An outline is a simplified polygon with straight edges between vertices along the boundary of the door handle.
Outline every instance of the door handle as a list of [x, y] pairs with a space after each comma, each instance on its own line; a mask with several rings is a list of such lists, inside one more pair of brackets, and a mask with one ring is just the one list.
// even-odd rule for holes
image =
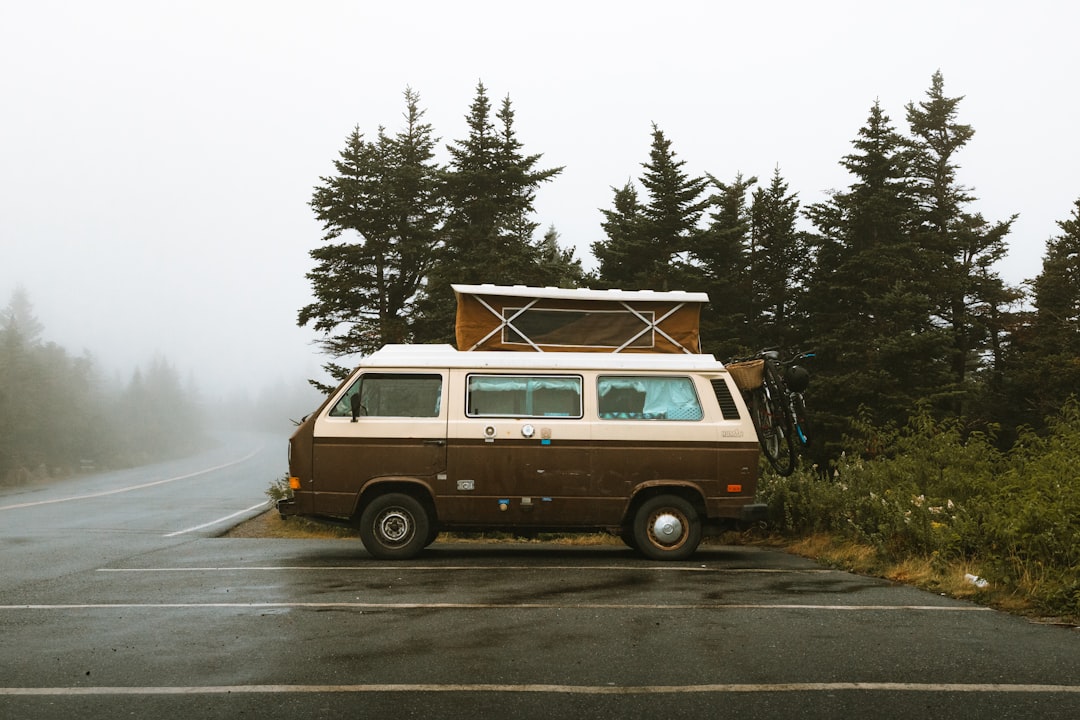
[[442, 447], [446, 445], [446, 441], [441, 439], [429, 439], [423, 441], [423, 445], [436, 446]]

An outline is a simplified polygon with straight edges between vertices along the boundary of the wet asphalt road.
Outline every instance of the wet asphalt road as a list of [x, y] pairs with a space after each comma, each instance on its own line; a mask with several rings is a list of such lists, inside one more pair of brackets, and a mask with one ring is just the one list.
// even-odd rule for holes
[[201, 457], [124, 473], [113, 473], [0, 494], [0, 718], [315, 718], [389, 716], [400, 718], [793, 718], [1080, 718], [1080, 631], [1045, 626], [905, 587], [819, 567], [808, 561], [765, 549], [707, 546], [689, 563], [649, 562], [618, 546], [581, 547], [523, 544], [437, 543], [419, 559], [399, 564], [371, 560], [354, 540], [218, 539], [223, 529], [261, 510], [266, 487], [284, 471], [284, 439], [245, 437]]

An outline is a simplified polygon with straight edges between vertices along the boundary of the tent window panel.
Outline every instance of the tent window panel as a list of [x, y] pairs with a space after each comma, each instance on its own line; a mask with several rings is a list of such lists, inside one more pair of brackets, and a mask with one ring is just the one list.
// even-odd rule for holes
[[688, 421], [699, 421], [703, 419], [703, 411], [691, 379], [687, 377], [619, 376], [600, 376], [598, 380], [598, 411], [601, 419], [663, 420]]
[[565, 347], [594, 347], [617, 348], [624, 346], [636, 348], [650, 348], [655, 346], [654, 331], [651, 324], [656, 321], [653, 311], [638, 311], [648, 323], [627, 310], [607, 311], [596, 311], [561, 309], [539, 309], [531, 308], [514, 317], [522, 308], [503, 308], [503, 320], [511, 320], [513, 327], [508, 325], [503, 328], [502, 343], [527, 345], [529, 340], [538, 345]]

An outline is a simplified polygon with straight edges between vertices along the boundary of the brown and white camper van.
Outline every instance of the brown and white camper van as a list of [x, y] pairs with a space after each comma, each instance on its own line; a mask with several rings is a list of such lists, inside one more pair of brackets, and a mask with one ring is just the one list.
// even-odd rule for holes
[[[765, 507], [755, 501], [759, 447], [744, 401], [724, 366], [711, 356], [694, 352], [598, 351], [559, 341], [560, 352], [547, 352], [534, 336], [536, 327], [552, 328], [551, 318], [563, 310], [569, 323], [596, 325], [595, 309], [566, 309], [567, 296], [543, 298], [531, 308], [547, 315], [526, 321], [512, 288], [457, 286], [487, 291], [486, 307], [501, 325], [489, 340], [532, 343], [531, 352], [456, 349], [449, 345], [389, 345], [363, 359], [351, 376], [297, 430], [290, 440], [289, 463], [293, 498], [278, 504], [281, 513], [357, 523], [366, 550], [378, 558], [410, 558], [432, 543], [440, 530], [504, 530], [526, 534], [547, 531], [609, 531], [652, 559], [683, 559], [693, 554], [706, 528], [759, 516]], [[634, 308], [648, 327], [638, 349], [660, 332], [677, 345], [686, 342], [657, 324], [658, 310]], [[622, 293], [618, 302], [645, 295], [649, 302], [670, 302], [669, 293]], [[611, 301], [611, 291], [546, 291], [555, 294], [590, 292]], [[491, 293], [504, 293], [509, 309], [490, 301]], [[618, 324], [614, 309], [604, 328]]]

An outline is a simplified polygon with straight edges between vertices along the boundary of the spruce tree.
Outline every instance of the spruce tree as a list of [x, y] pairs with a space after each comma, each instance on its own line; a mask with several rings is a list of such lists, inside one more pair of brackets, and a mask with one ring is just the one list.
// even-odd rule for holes
[[691, 263], [691, 255], [701, 239], [700, 221], [710, 202], [709, 198], [703, 196], [707, 181], [702, 177], [691, 177], [684, 169], [685, 161], [678, 159], [663, 131], [653, 123], [649, 162], [643, 163], [644, 171], [640, 180], [646, 192], [647, 202], [639, 205], [635, 191], [631, 192], [628, 187], [616, 192], [616, 210], [606, 215], [608, 222], [603, 226], [619, 232], [593, 246], [601, 260], [600, 281], [609, 286], [618, 286], [624, 289], [693, 290], [686, 284], [698, 276]]
[[1031, 283], [1031, 299], [1035, 307], [1016, 328], [1011, 337], [1012, 343], [1007, 349], [1007, 364], [1006, 381], [1008, 390], [1003, 407], [1015, 413], [1013, 422], [1043, 428], [1047, 418], [1057, 413], [1068, 398], [1080, 395], [1080, 199], [1077, 199], [1069, 218], [1058, 222], [1061, 233], [1047, 241], [1040, 274]]
[[762, 347], [758, 340], [750, 267], [751, 239], [751, 212], [748, 203], [748, 194], [757, 181], [756, 177], [745, 178], [739, 173], [731, 183], [725, 183], [710, 175], [706, 175], [716, 191], [710, 198], [713, 210], [709, 213], [709, 224], [691, 253], [703, 279], [703, 289], [709, 294], [710, 302], [702, 311], [701, 328], [703, 350], [724, 359], [745, 355]]
[[634, 250], [641, 234], [642, 209], [637, 190], [632, 181], [628, 181], [622, 188], [613, 188], [613, 209], [600, 209], [605, 218], [601, 225], [607, 239], [592, 243], [591, 249], [598, 262], [596, 277], [589, 279], [592, 283], [602, 287], [629, 289], [635, 287], [636, 281], [632, 279], [637, 271]]
[[525, 155], [516, 133], [512, 103], [506, 97], [493, 121], [486, 89], [480, 82], [466, 119], [469, 134], [448, 147], [451, 159], [445, 178], [445, 196], [449, 212], [441, 233], [443, 243], [424, 289], [415, 326], [417, 340], [421, 342], [453, 342], [455, 303], [451, 283], [548, 284], [568, 269], [546, 275], [541, 261], [542, 243], [534, 240], [533, 235], [538, 225], [532, 219], [537, 188], [560, 173], [563, 168], [537, 169], [541, 154]]
[[1006, 251], [1005, 238], [1015, 217], [1003, 222], [991, 223], [965, 210], [975, 199], [971, 189], [959, 183], [957, 155], [974, 136], [974, 128], [957, 121], [959, 103], [963, 97], [946, 97], [942, 73], [934, 72], [926, 99], [906, 106], [911, 138], [911, 172], [918, 202], [918, 239], [926, 257], [928, 276], [934, 280], [931, 295], [935, 301], [934, 315], [951, 333], [951, 345], [948, 355], [952, 386], [943, 397], [954, 414], [964, 413], [964, 399], [971, 396], [970, 375], [985, 364], [986, 350], [993, 345], [998, 328], [990, 327], [986, 320], [994, 314], [986, 309], [1010, 294], [992, 266]]
[[877, 101], [853, 144], [855, 152], [846, 156], [841, 163], [854, 178], [848, 190], [834, 193], [830, 200], [810, 206], [806, 213], [816, 227], [815, 256], [806, 298], [818, 371], [811, 392], [814, 410], [830, 440], [837, 442], [863, 408], [869, 409], [878, 422], [904, 422], [919, 400], [935, 392], [946, 380], [941, 360], [945, 338], [931, 320], [932, 305], [921, 251], [913, 236], [917, 212], [915, 192], [909, 180], [910, 152]]
[[[346, 240], [321, 246], [310, 252], [317, 265], [307, 274], [316, 301], [299, 310], [298, 325], [310, 324], [324, 335], [320, 345], [333, 357], [370, 352], [386, 343], [406, 341], [410, 336], [409, 315], [418, 291], [433, 262], [443, 211], [440, 197], [441, 169], [433, 158], [434, 139], [431, 126], [423, 122], [418, 93], [406, 89], [405, 128], [391, 138], [381, 126], [374, 141], [366, 141], [357, 127], [347, 138], [346, 147], [334, 163], [336, 175], [321, 178], [310, 203], [325, 230], [324, 241]], [[331, 363], [326, 368], [338, 376], [343, 369]]]
[[539, 244], [538, 260], [538, 279], [531, 284], [563, 288], [575, 288], [580, 286], [585, 278], [580, 259], [575, 258], [575, 252], [573, 248], [565, 248], [559, 243], [560, 235], [554, 225], [550, 225]]
[[809, 329], [800, 313], [799, 298], [806, 281], [810, 262], [810, 249], [806, 237], [795, 228], [800, 209], [797, 193], [789, 193], [789, 187], [776, 167], [769, 187], [758, 189], [753, 193], [750, 271], [753, 280], [751, 298], [756, 327], [756, 343], [758, 347], [778, 347], [784, 352], [805, 341]]

